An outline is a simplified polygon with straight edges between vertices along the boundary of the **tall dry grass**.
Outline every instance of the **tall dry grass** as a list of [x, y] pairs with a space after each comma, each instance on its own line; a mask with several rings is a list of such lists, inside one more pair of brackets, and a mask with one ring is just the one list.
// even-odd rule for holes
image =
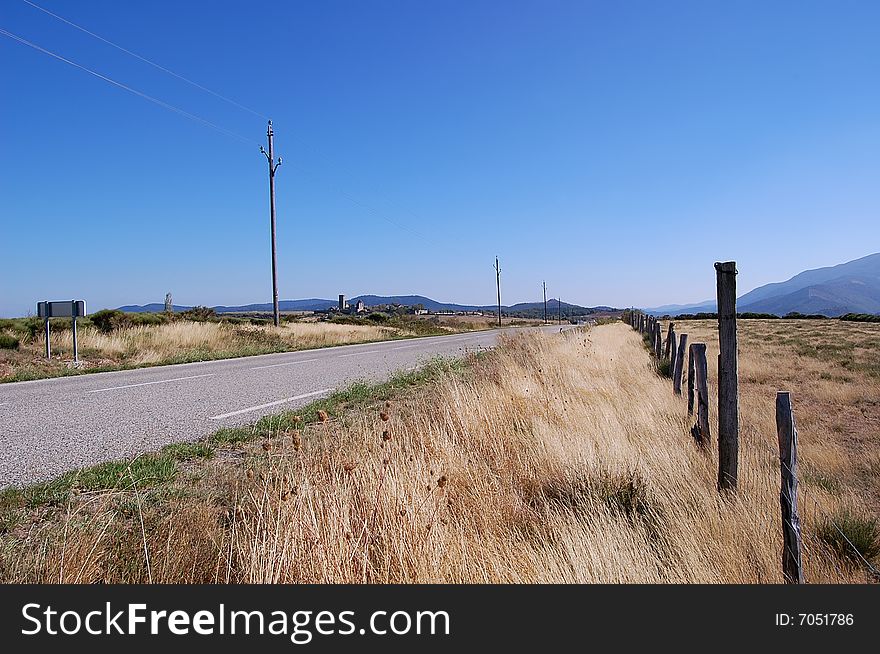
[[[236, 325], [208, 322], [180, 321], [157, 325], [134, 326], [103, 333], [92, 327], [83, 328], [78, 331], [78, 347], [87, 357], [139, 365], [169, 361], [195, 351], [210, 355], [242, 353], [246, 354], [265, 349], [306, 349], [387, 339], [397, 335], [399, 330], [377, 326], [346, 325], [329, 323], [285, 323], [279, 328], [262, 325]], [[51, 344], [54, 352], [69, 353], [73, 350], [72, 332], [68, 330], [52, 333]], [[32, 344], [34, 351], [41, 352], [45, 347], [45, 337], [41, 333]]]
[[[278, 435], [243, 458], [222, 455], [190, 469], [177, 484], [184, 496], [119, 511], [119, 497], [91, 497], [51, 523], [33, 524], [2, 539], [2, 577], [8, 581], [108, 581], [296, 583], [609, 582], [773, 583], [782, 581], [777, 463], [764, 446], [774, 435], [766, 414], [745, 417], [739, 495], [722, 499], [715, 490], [715, 457], [692, 444], [682, 399], [672, 396], [669, 382], [655, 375], [638, 335], [621, 323], [559, 335], [523, 335], [510, 338], [466, 375], [451, 375], [431, 386], [369, 410]], [[813, 582], [860, 580], [862, 576], [809, 536], [817, 516], [812, 504], [805, 507], [806, 575]], [[836, 498], [816, 495], [817, 507], [829, 511]]]

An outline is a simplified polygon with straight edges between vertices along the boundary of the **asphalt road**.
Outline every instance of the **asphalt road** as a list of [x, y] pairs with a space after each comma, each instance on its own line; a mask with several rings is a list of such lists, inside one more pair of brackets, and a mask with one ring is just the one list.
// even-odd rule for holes
[[[170, 443], [195, 440], [224, 427], [248, 425], [263, 416], [304, 405], [358, 380], [381, 381], [397, 371], [411, 369], [433, 356], [455, 356], [495, 346], [497, 330], [464, 334], [352, 345], [321, 349], [13, 383], [0, 384], [0, 415], [3, 431], [0, 452], [0, 488], [46, 480], [71, 469], [157, 450]], [[558, 332], [559, 327], [540, 328]]]

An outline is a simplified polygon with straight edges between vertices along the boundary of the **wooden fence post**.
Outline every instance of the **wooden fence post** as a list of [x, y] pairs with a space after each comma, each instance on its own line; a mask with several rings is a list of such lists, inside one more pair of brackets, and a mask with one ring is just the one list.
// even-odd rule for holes
[[667, 348], [666, 355], [670, 363], [670, 367], [673, 372], [674, 370], [674, 365], [677, 352], [676, 332], [675, 332], [674, 328], [670, 330], [669, 336], [670, 340], [670, 344]]
[[[688, 334], [684, 333], [680, 337], [680, 342], [674, 358], [673, 371], [673, 384], [674, 394], [679, 396], [682, 394], [681, 387], [685, 349], [687, 345], [688, 338]], [[691, 390], [689, 396], [693, 395]]]
[[779, 391], [776, 397], [776, 420], [780, 459], [781, 484], [780, 493], [783, 539], [783, 548], [782, 565], [784, 577], [787, 583], [804, 584], [801, 553], [802, 549], [801, 532], [797, 500], [797, 431], [789, 392]]
[[664, 351], [665, 357], [670, 358], [671, 356], [671, 348], [674, 344], [674, 322], [670, 321], [668, 327]]
[[695, 345], [691, 344], [688, 349], [688, 415], [693, 415], [694, 405], [695, 375], [695, 366], [693, 350]]
[[694, 362], [696, 391], [697, 419], [692, 429], [692, 434], [697, 442], [704, 447], [708, 447], [710, 440], [708, 397], [707, 362], [706, 357], [706, 343], [694, 343], [692, 347]]
[[736, 263], [731, 261], [722, 263], [716, 262], [718, 322], [719, 343], [720, 353], [718, 359], [718, 439], [719, 457], [718, 486], [719, 490], [736, 490], [738, 475], [738, 444], [739, 422], [736, 305]]
[[655, 355], [659, 364], [661, 359], [662, 351], [662, 333], [661, 326], [659, 321], [654, 321], [654, 347]]

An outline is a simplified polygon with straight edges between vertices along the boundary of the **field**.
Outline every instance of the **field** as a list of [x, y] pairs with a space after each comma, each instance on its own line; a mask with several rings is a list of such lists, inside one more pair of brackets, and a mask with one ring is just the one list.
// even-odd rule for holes
[[32, 334], [23, 327], [24, 321], [4, 321], [11, 326], [4, 329], [0, 326], [0, 335], [17, 341], [18, 348], [0, 347], [0, 382], [15, 381], [89, 372], [227, 358], [427, 335], [441, 335], [480, 328], [484, 325], [462, 324], [440, 324], [414, 319], [391, 319], [382, 325], [362, 320], [349, 324], [330, 322], [285, 321], [278, 330], [267, 324], [252, 324], [249, 320], [223, 321], [176, 320], [154, 324], [135, 324], [101, 330], [87, 322], [78, 329], [78, 343], [81, 361], [79, 366], [73, 366], [73, 344], [69, 321], [53, 321], [51, 341], [52, 360], [45, 359], [45, 336], [39, 329]]
[[[871, 558], [877, 557], [878, 398], [877, 360], [880, 326], [819, 321], [741, 321], [742, 431], [739, 493], [722, 499], [715, 490], [716, 458], [693, 445], [683, 398], [673, 396], [669, 380], [659, 376], [637, 333], [621, 322], [549, 335], [529, 334], [505, 337], [500, 349], [462, 362], [440, 362], [377, 387], [358, 386], [305, 410], [263, 420], [250, 430], [225, 430], [203, 443], [178, 445], [135, 461], [107, 464], [33, 488], [7, 490], [0, 498], [0, 580], [59, 582], [340, 582], [363, 583], [398, 582], [640, 582], [781, 583], [778, 462], [772, 402], [777, 389], [792, 390], [800, 432], [803, 474], [801, 489], [805, 571], [809, 582], [865, 582], [864, 567], [837, 536], [839, 527]], [[680, 322], [679, 330], [710, 343], [709, 362], [715, 361], [712, 323]]]
[[[806, 493], [815, 495], [817, 499], [880, 517], [880, 324], [831, 320], [741, 320], [738, 325], [740, 354], [741, 412], [751, 429], [745, 436], [775, 435], [774, 398], [777, 390], [790, 390], [797, 420]], [[710, 395], [714, 387], [718, 352], [715, 321], [681, 321], [675, 326], [678, 333], [689, 333], [690, 342], [706, 342], [710, 377]]]

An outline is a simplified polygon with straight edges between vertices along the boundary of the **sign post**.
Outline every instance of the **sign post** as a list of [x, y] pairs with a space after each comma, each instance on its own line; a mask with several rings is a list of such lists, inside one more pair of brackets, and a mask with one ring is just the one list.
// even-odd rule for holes
[[85, 300], [70, 300], [68, 301], [45, 301], [37, 303], [37, 311], [38, 317], [44, 317], [45, 323], [46, 358], [51, 358], [50, 331], [50, 317], [70, 317], [72, 321], [72, 335], [75, 364], [79, 362], [78, 355], [77, 326], [76, 319], [77, 317], [86, 315]]

